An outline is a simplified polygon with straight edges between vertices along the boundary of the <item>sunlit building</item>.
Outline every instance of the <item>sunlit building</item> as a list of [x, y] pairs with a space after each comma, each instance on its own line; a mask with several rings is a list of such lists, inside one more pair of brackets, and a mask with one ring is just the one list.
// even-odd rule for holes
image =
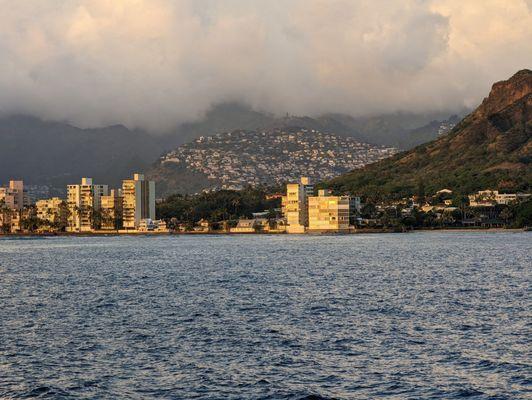
[[287, 222], [287, 227], [286, 229], [288, 233], [304, 233], [305, 229], [308, 225], [308, 204], [307, 200], [309, 196], [313, 194], [314, 189], [308, 177], [302, 177], [299, 183], [292, 183], [287, 185], [287, 193], [282, 199], [282, 210]]
[[138, 233], [139, 232], [169, 232], [165, 221], [163, 220], [152, 220], [148, 218], [146, 219], [141, 219], [137, 228]]
[[61, 221], [61, 219], [66, 217], [65, 212], [66, 211], [63, 206], [63, 200], [57, 197], [52, 197], [54, 198], [38, 200], [36, 204], [37, 217], [42, 221], [46, 221], [52, 224]]
[[496, 205], [507, 205], [521, 201], [527, 200], [530, 196], [530, 194], [518, 193], [501, 193], [497, 190], [484, 190], [468, 196], [469, 202], [471, 207], [488, 207]]
[[111, 230], [120, 229], [122, 224], [122, 218], [123, 198], [121, 194], [121, 190], [117, 190], [111, 189], [108, 195], [101, 196], [101, 206], [100, 210], [101, 214], [101, 229], [107, 230]]
[[97, 185], [93, 184], [92, 178], [82, 178], [81, 184], [67, 185], [67, 202], [69, 211], [67, 231], [74, 232], [82, 232], [91, 231], [94, 227], [93, 225], [95, 212], [100, 211], [101, 205], [101, 197], [108, 195], [108, 185]]
[[318, 196], [312, 196], [308, 198], [308, 210], [309, 220], [308, 231], [334, 232], [345, 231], [349, 229], [350, 201], [350, 196], [331, 196], [329, 190], [319, 190]]
[[6, 207], [12, 210], [21, 211], [25, 206], [29, 205], [29, 200], [26, 192], [24, 189], [24, 184], [22, 180], [10, 180], [8, 187], [0, 187], [0, 201], [4, 203]]
[[141, 220], [146, 219], [155, 220], [155, 182], [145, 180], [144, 175], [140, 174], [134, 174], [133, 179], [123, 181], [122, 188], [123, 204], [123, 229], [132, 230], [138, 229]]

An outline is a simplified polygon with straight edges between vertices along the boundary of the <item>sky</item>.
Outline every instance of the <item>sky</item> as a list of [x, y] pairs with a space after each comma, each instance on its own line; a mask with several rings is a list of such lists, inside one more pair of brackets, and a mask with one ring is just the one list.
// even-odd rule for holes
[[509, 77], [519, 69], [532, 68], [532, 0], [205, 0], [0, 0], [0, 112], [32, 115], [51, 120], [65, 120], [81, 127], [96, 127], [117, 124], [159, 132], [170, 130], [178, 124], [199, 119], [214, 105], [226, 102], [240, 102], [259, 110], [277, 114], [312, 115], [336, 112], [360, 116], [401, 111], [422, 112], [453, 110], [476, 106], [488, 93], [492, 83]]

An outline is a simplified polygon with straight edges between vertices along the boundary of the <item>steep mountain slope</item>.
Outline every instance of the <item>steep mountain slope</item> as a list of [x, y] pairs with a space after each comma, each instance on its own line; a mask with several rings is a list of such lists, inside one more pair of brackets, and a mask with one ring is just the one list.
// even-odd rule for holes
[[518, 72], [508, 80], [495, 83], [489, 95], [476, 110], [463, 119], [449, 134], [405, 152], [334, 179], [328, 183], [337, 190], [364, 194], [372, 196], [387, 195], [401, 196], [425, 190], [434, 191], [444, 187], [448, 187], [462, 193], [466, 193], [485, 188], [505, 190], [530, 190], [532, 182], [532, 71], [526, 69]]
[[134, 170], [146, 168], [162, 151], [162, 145], [152, 136], [140, 131], [131, 131], [121, 125], [98, 129], [81, 129], [64, 123], [43, 121], [35, 118], [22, 116], [13, 116], [0, 119], [0, 182], [4, 182], [11, 178], [21, 178], [29, 183], [63, 188], [67, 183], [74, 183], [82, 176], [93, 176], [97, 182], [115, 184], [131, 174]]

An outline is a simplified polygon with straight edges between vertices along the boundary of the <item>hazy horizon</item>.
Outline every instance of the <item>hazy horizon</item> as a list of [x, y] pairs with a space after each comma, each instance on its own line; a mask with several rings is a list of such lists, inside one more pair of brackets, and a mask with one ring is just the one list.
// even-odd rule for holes
[[118, 124], [150, 131], [165, 131], [179, 124], [199, 119], [214, 105], [226, 102], [244, 104], [256, 110], [275, 114], [316, 115], [327, 113], [343, 113], [359, 116], [399, 112], [426, 113], [476, 107], [494, 82], [508, 78], [518, 70], [532, 67], [532, 0], [486, 1], [480, 5], [453, 0], [433, 1], [411, 0], [399, 3], [379, 1], [316, 0], [254, 1], [232, 0], [221, 2], [212, 0], [84, 1], [11, 2], [0, 0], [4, 12], [0, 18], [0, 53], [5, 61], [0, 66], [0, 113], [30, 115], [51, 120], [64, 120], [81, 127], [98, 127]]

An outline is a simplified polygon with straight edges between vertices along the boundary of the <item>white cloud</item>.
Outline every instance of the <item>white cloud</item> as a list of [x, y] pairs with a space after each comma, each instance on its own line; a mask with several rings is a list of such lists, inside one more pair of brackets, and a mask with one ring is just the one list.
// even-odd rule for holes
[[529, 0], [443, 0], [439, 1], [409, 0], [399, 2], [363, 0], [224, 0], [92, 0], [0, 1], [0, 110], [34, 114], [49, 119], [66, 119], [82, 126], [99, 126], [117, 123], [154, 130], [165, 130], [181, 122], [198, 118], [213, 104], [225, 101], [243, 101], [259, 109], [280, 113], [313, 114], [325, 112], [344, 112], [357, 115], [400, 110], [414, 111], [452, 109], [478, 104], [494, 81], [506, 78], [519, 69], [532, 66], [532, 16]]

